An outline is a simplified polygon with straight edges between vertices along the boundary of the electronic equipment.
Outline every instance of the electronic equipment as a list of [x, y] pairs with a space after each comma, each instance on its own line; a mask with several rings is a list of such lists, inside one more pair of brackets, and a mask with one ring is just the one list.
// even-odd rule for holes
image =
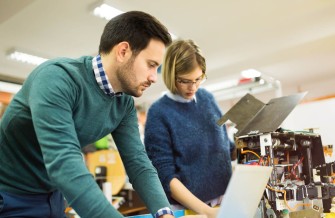
[[291, 217], [321, 217], [321, 214], [330, 212], [332, 198], [335, 197], [335, 166], [334, 162], [326, 164], [323, 149], [321, 136], [311, 131], [291, 131], [279, 127], [287, 116], [299, 102], [303, 98], [306, 93], [299, 93], [301, 94], [272, 99], [269, 103], [265, 104], [260, 101], [249, 94], [245, 96], [226, 113], [217, 123], [222, 126], [228, 119], [236, 124], [237, 132], [235, 135], [235, 143], [237, 151], [237, 160], [238, 164], [245, 164], [265, 166], [271, 166], [273, 169], [262, 199], [255, 217], [270, 218], [282, 217], [288, 211]]

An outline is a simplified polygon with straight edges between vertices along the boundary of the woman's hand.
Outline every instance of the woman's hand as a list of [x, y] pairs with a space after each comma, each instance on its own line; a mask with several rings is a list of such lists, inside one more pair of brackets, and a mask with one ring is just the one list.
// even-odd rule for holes
[[205, 215], [188, 215], [180, 217], [181, 218], [209, 218]]
[[210, 208], [204, 212], [206, 213], [205, 214], [197, 215], [188, 215], [180, 217], [181, 218], [216, 218], [219, 211], [219, 208]]
[[219, 210], [219, 208], [217, 207], [215, 208], [211, 208], [205, 212], [205, 213], [207, 217], [208, 218], [216, 218], [218, 214]]

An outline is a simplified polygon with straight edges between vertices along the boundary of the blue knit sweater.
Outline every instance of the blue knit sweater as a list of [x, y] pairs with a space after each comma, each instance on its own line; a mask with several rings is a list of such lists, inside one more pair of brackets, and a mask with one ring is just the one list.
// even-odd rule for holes
[[231, 166], [230, 152], [232, 145], [228, 138], [225, 126], [219, 126], [215, 123], [222, 115], [218, 106], [212, 94], [203, 89], [199, 89], [196, 94], [196, 101], [185, 103], [175, 101], [165, 95], [159, 99], [149, 108], [145, 130], [145, 144], [148, 155], [157, 170], [165, 191], [171, 204], [177, 203], [171, 197], [169, 183], [173, 178], [177, 178], [196, 196], [203, 201], [207, 201], [222, 195], [225, 191], [232, 173]]

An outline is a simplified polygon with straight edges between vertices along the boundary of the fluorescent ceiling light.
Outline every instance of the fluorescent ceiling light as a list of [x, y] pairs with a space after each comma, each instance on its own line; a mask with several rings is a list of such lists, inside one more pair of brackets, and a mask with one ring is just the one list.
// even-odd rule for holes
[[48, 59], [33, 55], [27, 53], [21, 52], [15, 50], [9, 53], [8, 52], [8, 57], [13, 60], [17, 61], [34, 65], [38, 65], [48, 60]]
[[172, 33], [170, 31], [170, 33], [172, 40], [176, 40], [178, 37]]
[[248, 69], [241, 72], [242, 77], [247, 78], [254, 78], [259, 77], [261, 76], [261, 72], [258, 71], [254, 69]]
[[[93, 9], [93, 14], [98, 17], [108, 20], [112, 19], [112, 18], [121, 14], [125, 12], [115, 8], [104, 2], [103, 2], [97, 6]], [[170, 33], [172, 40], [176, 40], [178, 37], [175, 35], [171, 33]]]
[[103, 3], [95, 8], [94, 7], [93, 13], [94, 15], [104, 19], [109, 20], [116, 16], [121, 14], [124, 13], [124, 12], [113, 7], [105, 3]]
[[15, 94], [21, 89], [22, 85], [11, 83], [0, 81], [0, 90], [1, 92], [5, 92]]

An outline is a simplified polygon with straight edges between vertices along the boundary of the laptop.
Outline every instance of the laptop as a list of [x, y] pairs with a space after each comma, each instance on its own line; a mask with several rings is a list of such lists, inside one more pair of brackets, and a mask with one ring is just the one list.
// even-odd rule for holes
[[258, 166], [250, 165], [236, 164], [232, 176], [230, 180], [222, 201], [220, 207], [217, 218], [253, 218], [256, 213], [259, 204], [262, 197], [273, 168], [266, 166]]

